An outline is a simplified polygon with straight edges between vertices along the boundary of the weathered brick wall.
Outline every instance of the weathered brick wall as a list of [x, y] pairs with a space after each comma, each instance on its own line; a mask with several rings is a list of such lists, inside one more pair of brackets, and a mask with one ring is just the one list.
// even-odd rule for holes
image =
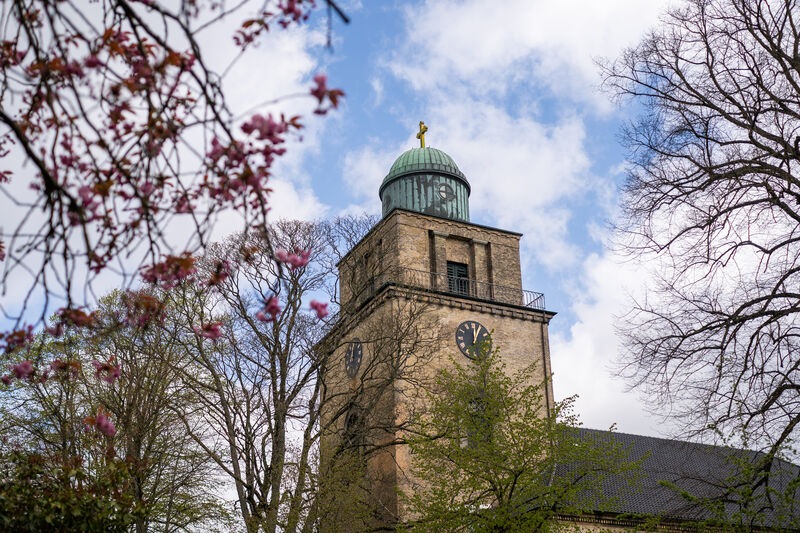
[[[421, 387], [432, 380], [440, 369], [456, 360], [467, 361], [456, 345], [455, 332], [461, 321], [477, 320], [493, 333], [493, 346], [499, 350], [509, 372], [515, 372], [534, 365], [537, 373], [533, 381], [538, 385], [549, 379], [551, 370], [547, 328], [552, 313], [424, 291], [393, 289], [379, 294], [375, 301], [368, 300], [372, 293], [364, 290], [364, 283], [380, 288], [381, 275], [391, 276], [397, 268], [445, 274], [448, 260], [467, 264], [471, 279], [480, 283], [491, 283], [522, 290], [518, 234], [472, 224], [442, 219], [417, 213], [396, 210], [378, 224], [340, 263], [342, 314], [338, 345], [332, 347], [326, 377], [328, 389], [340, 398], [325, 408], [329, 413], [342, 408], [342, 402], [351, 401], [355, 394], [378, 394], [377, 400], [363, 402], [368, 406], [367, 421], [375, 426], [399, 428], [424, 409]], [[405, 445], [388, 448], [370, 457], [366, 470], [375, 498], [372, 504], [380, 515], [404, 520], [408, 516], [397, 496], [397, 488], [408, 490], [416, 482], [408, 476], [412, 465]], [[346, 342], [358, 337], [364, 345], [364, 356], [359, 373], [354, 379], [346, 376], [344, 358]], [[330, 414], [323, 414], [323, 423], [331, 426], [323, 442], [322, 456], [341, 438], [343, 420], [330, 424]], [[370, 436], [377, 443], [401, 436], [399, 429], [397, 434], [375, 432]], [[553, 405], [553, 392], [548, 380], [542, 414]], [[402, 357], [402, 375], [397, 375], [399, 362], [392, 354]], [[380, 380], [392, 380], [388, 389]]]
[[467, 264], [471, 280], [484, 284], [492, 284], [522, 290], [519, 250], [519, 234], [473, 224], [437, 218], [422, 214], [396, 210], [385, 218], [356, 246], [344, 257], [339, 266], [340, 274], [340, 300], [344, 309], [360, 303], [370, 294], [368, 285], [374, 286], [389, 276], [397, 276], [397, 268], [436, 273], [443, 277], [447, 274], [447, 261]]
[[[386, 445], [399, 437], [399, 432], [424, 404], [420, 399], [422, 380], [436, 358], [443, 343], [437, 328], [430, 326], [438, 321], [431, 304], [397, 296], [395, 292], [389, 290], [372, 300], [354, 316], [348, 318], [326, 338], [328, 354], [325, 373], [326, 395], [321, 423], [323, 434], [321, 445], [321, 458], [324, 467], [331, 464], [331, 458], [346, 437], [345, 414], [352, 405], [358, 406], [367, 429], [364, 435], [366, 453], [363, 485], [367, 490], [356, 496], [368, 499], [369, 516], [381, 516], [387, 523], [398, 520], [398, 466], [406, 464], [396, 459], [397, 447]], [[345, 356], [349, 343], [358, 339], [363, 347], [363, 358], [356, 374], [351, 377], [346, 370]], [[396, 393], [399, 388], [409, 391], [399, 403]], [[326, 527], [332, 530], [340, 530], [332, 518]], [[344, 491], [342, 498], [355, 496]], [[412, 380], [416, 387], [405, 386]]]
[[463, 222], [442, 219], [421, 214], [395, 210], [389, 218], [396, 218], [397, 240], [401, 244], [399, 263], [403, 267], [421, 270], [431, 270], [431, 265], [435, 265], [435, 271], [442, 274], [446, 273], [446, 261], [452, 261], [469, 264], [471, 277], [477, 281], [497, 284], [522, 289], [519, 249], [519, 234]]

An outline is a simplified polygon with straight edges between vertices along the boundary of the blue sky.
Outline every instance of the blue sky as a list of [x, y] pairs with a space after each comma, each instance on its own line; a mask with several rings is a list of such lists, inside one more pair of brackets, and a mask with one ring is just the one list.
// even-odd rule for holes
[[[470, 205], [472, 222], [521, 232], [524, 288], [546, 293], [548, 308], [557, 312], [550, 329], [556, 396], [581, 395], [576, 406], [586, 426], [604, 428], [616, 422], [620, 431], [653, 434], [666, 431], [657, 418], [645, 412], [636, 393], [624, 393], [625, 384], [613, 377], [618, 346], [613, 325], [626, 310], [628, 295], [640, 292], [645, 281], [641, 265], [626, 264], [610, 250], [608, 223], [616, 213], [617, 190], [624, 176], [625, 154], [618, 141], [619, 128], [636, 106], [617, 106], [601, 91], [596, 59], [616, 57], [624, 47], [635, 44], [665, 9], [665, 1], [623, 0], [510, 0], [340, 1], [353, 22], [347, 27], [335, 18], [333, 51], [325, 50], [325, 12], [318, 12], [304, 29], [268, 35], [255, 57], [237, 65], [224, 81], [235, 106], [264, 100], [306, 90], [311, 74], [326, 72], [331, 85], [346, 90], [345, 106], [325, 118], [309, 117], [302, 142], [294, 144], [275, 174], [273, 216], [309, 218], [359, 212], [380, 213], [378, 186], [396, 157], [419, 142], [414, 138], [420, 119], [428, 125], [427, 143], [450, 154], [473, 185]], [[309, 101], [285, 99], [274, 108], [308, 113]]]

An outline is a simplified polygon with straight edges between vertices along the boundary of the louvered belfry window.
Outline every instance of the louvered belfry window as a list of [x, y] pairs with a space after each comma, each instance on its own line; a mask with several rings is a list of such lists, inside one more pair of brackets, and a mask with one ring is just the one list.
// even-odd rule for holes
[[464, 295], [469, 295], [469, 285], [468, 268], [466, 264], [448, 261], [447, 266], [448, 288], [449, 292]]

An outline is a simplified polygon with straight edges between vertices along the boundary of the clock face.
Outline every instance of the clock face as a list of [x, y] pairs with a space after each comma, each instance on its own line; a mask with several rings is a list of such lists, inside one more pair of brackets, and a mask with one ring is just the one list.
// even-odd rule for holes
[[465, 321], [458, 326], [455, 333], [456, 343], [458, 347], [463, 354], [471, 359], [482, 353], [488, 353], [491, 349], [491, 340], [487, 328], [478, 322], [474, 321]]
[[363, 346], [359, 339], [355, 339], [348, 344], [345, 354], [345, 367], [348, 377], [354, 378], [360, 366], [363, 356]]
[[455, 198], [455, 194], [452, 188], [449, 184], [440, 184], [438, 190], [438, 194], [442, 200], [450, 200]]

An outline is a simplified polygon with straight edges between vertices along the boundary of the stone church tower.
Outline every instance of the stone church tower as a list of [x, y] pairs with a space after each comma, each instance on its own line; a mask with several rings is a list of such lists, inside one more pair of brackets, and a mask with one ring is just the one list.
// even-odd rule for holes
[[424, 143], [425, 125], [420, 123], [421, 147], [409, 149], [395, 160], [379, 189], [383, 218], [339, 263], [341, 310], [336, 324], [320, 344], [328, 359], [324, 376], [326, 405], [322, 414], [321, 459], [327, 506], [322, 505], [323, 531], [356, 531], [360, 520], [368, 527], [401, 521], [408, 517], [398, 492], [413, 490], [413, 458], [402, 443], [405, 432], [413, 428], [414, 417], [424, 410], [424, 390], [439, 369], [460, 358], [474, 358], [474, 346], [490, 334], [493, 347], [499, 349], [509, 372], [535, 364], [547, 389], [544, 396], [547, 410], [553, 405], [547, 327], [554, 313], [545, 310], [544, 295], [522, 289], [519, 246], [521, 234], [472, 223], [469, 218], [470, 183], [449, 155]]

